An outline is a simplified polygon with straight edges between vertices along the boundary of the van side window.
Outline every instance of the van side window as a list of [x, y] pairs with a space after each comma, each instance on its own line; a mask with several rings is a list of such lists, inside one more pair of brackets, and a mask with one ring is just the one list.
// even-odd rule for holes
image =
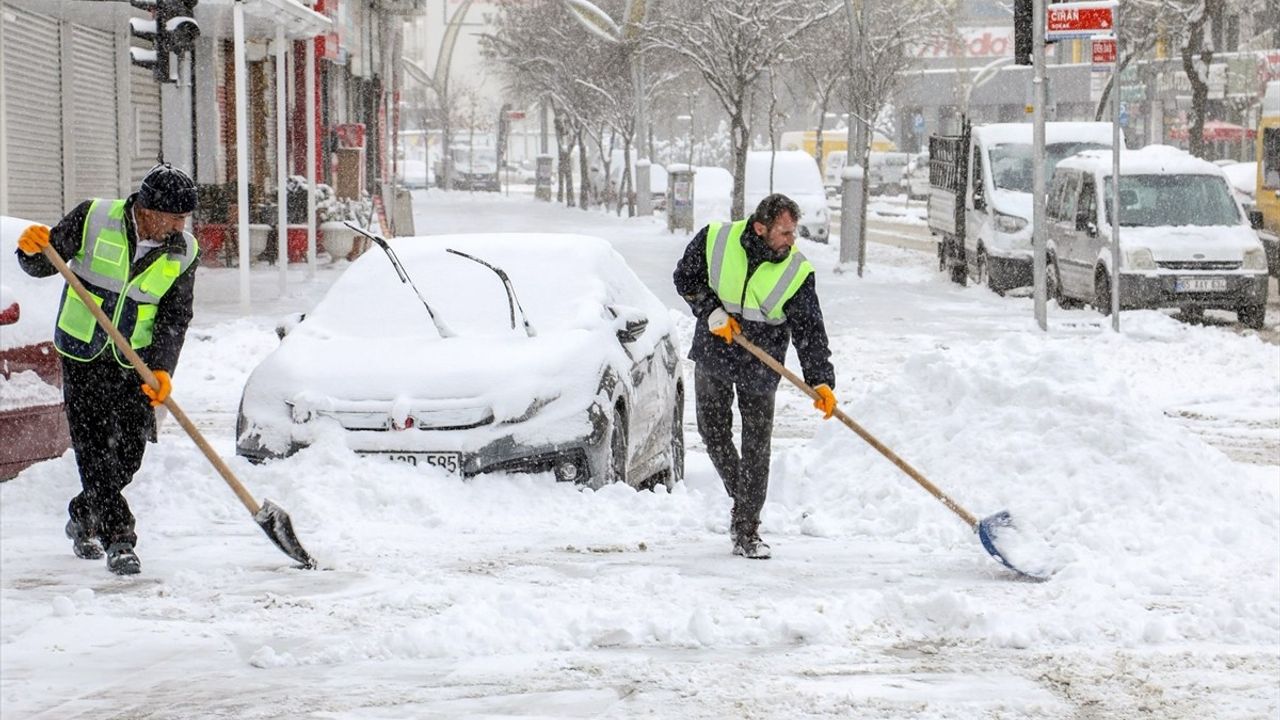
[[986, 209], [986, 204], [984, 188], [984, 181], [982, 155], [982, 151], [980, 145], [974, 144], [972, 152], [971, 174], [973, 205], [974, 209]]
[[1062, 190], [1062, 201], [1059, 218], [1064, 221], [1072, 221], [1075, 215], [1075, 211], [1077, 203], [1077, 191], [1079, 175], [1073, 172], [1064, 178], [1064, 184]]
[[1055, 220], [1060, 218], [1061, 199], [1065, 177], [1059, 173], [1054, 176], [1050, 184], [1048, 192], [1045, 212], [1048, 219]]
[[1081, 230], [1087, 222], [1096, 222], [1096, 187], [1092, 175], [1085, 174], [1083, 178], [1075, 209], [1076, 227]]

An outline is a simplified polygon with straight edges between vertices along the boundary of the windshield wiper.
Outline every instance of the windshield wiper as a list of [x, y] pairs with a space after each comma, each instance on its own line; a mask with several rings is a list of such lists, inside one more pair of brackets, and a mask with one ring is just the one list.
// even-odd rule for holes
[[383, 249], [396, 271], [401, 281], [411, 287], [426, 309], [435, 327], [442, 338], [454, 337], [456, 335], [441, 318], [437, 317], [421, 293], [410, 279], [396, 255], [384, 238], [366, 231], [350, 222], [343, 222], [347, 227], [370, 239]]
[[519, 309], [524, 328], [528, 337], [535, 337], [536, 333], [529, 321], [527, 315], [518, 301], [512, 283], [504, 270], [481, 259], [461, 251], [446, 247], [447, 252], [466, 258], [487, 267], [498, 275], [502, 282], [507, 293], [512, 329], [516, 328], [515, 319], [516, 308]]

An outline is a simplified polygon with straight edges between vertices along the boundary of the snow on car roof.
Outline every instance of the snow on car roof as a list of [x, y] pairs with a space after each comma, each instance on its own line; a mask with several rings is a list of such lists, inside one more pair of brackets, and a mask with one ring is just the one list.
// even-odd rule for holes
[[[1224, 177], [1222, 169], [1212, 163], [1195, 157], [1184, 151], [1174, 147], [1161, 145], [1150, 145], [1138, 150], [1123, 150], [1120, 155], [1121, 174], [1201, 174]], [[1082, 152], [1061, 161], [1057, 167], [1084, 170], [1101, 177], [1110, 176], [1112, 167], [1112, 151], [1091, 150]]]
[[34, 223], [25, 219], [3, 216], [0, 220], [0, 312], [14, 302], [19, 302], [20, 316], [16, 323], [0, 327], [0, 350], [52, 340], [56, 316], [64, 283], [59, 277], [35, 278], [27, 275], [19, 266], [15, 251], [18, 238], [25, 229]]
[[[503, 335], [511, 332], [510, 306], [502, 283], [493, 271], [471, 260], [446, 252], [449, 248], [462, 251], [503, 269], [508, 274], [518, 299], [538, 334], [596, 326], [607, 321], [601, 314], [607, 305], [636, 305], [657, 319], [658, 326], [668, 322], [665, 307], [646, 289], [610, 244], [596, 237], [569, 234], [497, 233], [408, 237], [388, 240], [410, 278], [438, 316], [460, 335]], [[391, 263], [381, 250], [373, 247], [344, 272], [302, 325], [355, 337], [432, 334], [429, 316], [411, 288], [400, 282]]]
[[769, 177], [771, 162], [773, 166], [773, 191], [788, 194], [811, 194], [826, 197], [817, 163], [811, 155], [802, 150], [772, 152], [766, 151], [753, 151], [748, 153], [746, 167], [745, 194], [762, 197], [770, 191]]
[[[1045, 124], [1046, 143], [1073, 142], [1092, 142], [1110, 146], [1112, 142], [1112, 127], [1110, 123], [1100, 122], [1049, 122]], [[1033, 123], [996, 123], [972, 127], [972, 135], [985, 144], [1029, 144], [1033, 142]]]

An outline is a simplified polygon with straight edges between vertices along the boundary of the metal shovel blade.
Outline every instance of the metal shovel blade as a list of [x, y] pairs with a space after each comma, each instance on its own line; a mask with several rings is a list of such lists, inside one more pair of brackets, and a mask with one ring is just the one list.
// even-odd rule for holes
[[[977, 526], [977, 532], [984, 548], [995, 559], [1021, 577], [1036, 581], [1045, 581], [1049, 579], [1050, 574], [1039, 569], [1029, 570], [1014, 565], [1009, 558], [1009, 551], [1016, 549], [1011, 546], [1019, 543], [1016, 527], [1008, 511], [1001, 511], [980, 521]], [[1002, 540], [1005, 546], [1002, 551]]]
[[287, 555], [302, 564], [300, 569], [314, 569], [318, 566], [315, 561], [302, 546], [295, 533], [289, 515], [280, 507], [269, 500], [264, 500], [259, 510], [254, 516], [255, 520], [271, 540]]

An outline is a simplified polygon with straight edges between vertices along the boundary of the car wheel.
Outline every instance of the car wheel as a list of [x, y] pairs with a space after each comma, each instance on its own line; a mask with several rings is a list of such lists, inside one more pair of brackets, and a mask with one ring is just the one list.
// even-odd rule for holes
[[1264, 327], [1265, 311], [1265, 304], [1258, 304], [1256, 305], [1242, 306], [1237, 310], [1237, 314], [1239, 322], [1246, 327], [1256, 330], [1260, 330]]
[[1047, 296], [1053, 299], [1061, 309], [1074, 309], [1080, 306], [1079, 302], [1066, 296], [1062, 287], [1060, 272], [1056, 258], [1051, 256], [1047, 267], [1046, 278]]
[[1094, 305], [1096, 310], [1104, 316], [1110, 316], [1112, 308], [1110, 281], [1108, 275], [1103, 272], [1099, 271], [1095, 278], [1095, 292]]
[[979, 286], [985, 286], [998, 295], [1004, 295], [1003, 291], [994, 281], [990, 273], [990, 265], [988, 257], [984, 249], [979, 247], [976, 260], [975, 277], [976, 284]]
[[673, 489], [675, 485], [683, 481], [685, 474], [685, 447], [683, 417], [683, 398], [679, 397], [675, 405], [671, 429], [670, 460], [670, 468], [665, 479], [668, 490]]
[[621, 407], [615, 407], [613, 421], [611, 425], [609, 445], [610, 449], [609, 460], [605, 475], [605, 484], [625, 483], [627, 474], [628, 445], [626, 419]]

